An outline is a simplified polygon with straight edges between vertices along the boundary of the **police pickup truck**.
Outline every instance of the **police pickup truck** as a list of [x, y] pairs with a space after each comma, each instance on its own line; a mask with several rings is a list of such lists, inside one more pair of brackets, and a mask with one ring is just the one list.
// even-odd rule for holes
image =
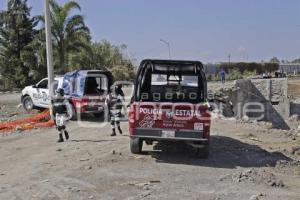
[[132, 153], [141, 153], [142, 149], [143, 143], [150, 144], [154, 141], [185, 142], [194, 147], [196, 155], [200, 157], [207, 158], [209, 153], [210, 130], [211, 122], [211, 118], [207, 101], [207, 91], [206, 78], [203, 69], [202, 63], [198, 61], [160, 60], [151, 60], [147, 59], [142, 61], [138, 70], [135, 83], [135, 89], [129, 113], [129, 119], [130, 147]]
[[[76, 119], [80, 114], [87, 113], [92, 114], [96, 117], [101, 117], [103, 113], [104, 109], [104, 104], [105, 98], [113, 82], [113, 78], [111, 73], [107, 71], [99, 70], [80, 70], [66, 73], [63, 77], [56, 77], [52, 87], [53, 91], [58, 88], [63, 88], [65, 92], [66, 96], [70, 102], [72, 106], [72, 119]], [[34, 85], [25, 87], [22, 91], [21, 101], [25, 110], [29, 111], [35, 109], [48, 108], [50, 101], [49, 94], [48, 79], [44, 77], [41, 81]]]

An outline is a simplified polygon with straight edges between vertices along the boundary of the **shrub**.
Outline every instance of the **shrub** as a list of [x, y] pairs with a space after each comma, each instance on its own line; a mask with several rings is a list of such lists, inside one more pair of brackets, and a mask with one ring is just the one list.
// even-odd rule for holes
[[227, 78], [225, 79], [230, 80], [235, 80], [243, 78], [242, 74], [241, 73], [238, 69], [234, 69], [230, 70], [231, 71], [227, 74]]
[[243, 77], [252, 77], [256, 75], [257, 75], [256, 69], [255, 71], [251, 71], [247, 70], [245, 72], [244, 70]]

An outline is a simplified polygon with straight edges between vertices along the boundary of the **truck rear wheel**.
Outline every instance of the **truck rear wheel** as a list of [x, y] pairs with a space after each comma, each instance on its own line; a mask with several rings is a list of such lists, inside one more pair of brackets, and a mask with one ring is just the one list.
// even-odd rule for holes
[[143, 141], [139, 138], [131, 138], [130, 141], [130, 149], [133, 154], [140, 154], [142, 151]]

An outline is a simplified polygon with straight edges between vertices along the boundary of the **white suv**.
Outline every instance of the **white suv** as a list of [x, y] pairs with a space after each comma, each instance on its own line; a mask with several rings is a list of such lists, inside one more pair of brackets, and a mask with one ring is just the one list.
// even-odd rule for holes
[[[49, 94], [48, 79], [44, 78], [36, 84], [34, 85], [25, 87], [22, 91], [22, 94], [21, 101], [25, 110], [29, 111], [33, 109], [48, 108], [49, 106], [50, 101]], [[63, 77], [55, 77], [54, 80], [54, 89], [59, 88], [57, 87], [61, 88], [63, 84]]]

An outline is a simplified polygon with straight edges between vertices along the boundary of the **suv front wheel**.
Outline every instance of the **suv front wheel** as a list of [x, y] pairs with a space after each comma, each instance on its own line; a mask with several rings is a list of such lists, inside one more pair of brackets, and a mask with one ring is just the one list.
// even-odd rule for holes
[[25, 96], [22, 100], [22, 104], [24, 109], [28, 112], [29, 112], [34, 109], [34, 105], [32, 100], [30, 96]]

